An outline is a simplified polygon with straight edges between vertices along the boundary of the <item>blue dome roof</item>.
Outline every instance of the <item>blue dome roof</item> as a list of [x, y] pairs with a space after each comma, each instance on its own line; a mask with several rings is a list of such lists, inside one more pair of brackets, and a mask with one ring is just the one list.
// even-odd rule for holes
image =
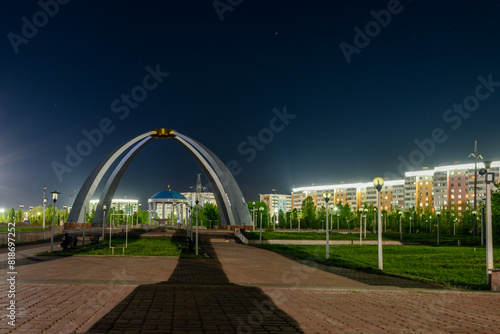
[[187, 200], [186, 197], [179, 193], [175, 191], [167, 190], [169, 191], [162, 191], [155, 194], [150, 198], [152, 199], [183, 199]]

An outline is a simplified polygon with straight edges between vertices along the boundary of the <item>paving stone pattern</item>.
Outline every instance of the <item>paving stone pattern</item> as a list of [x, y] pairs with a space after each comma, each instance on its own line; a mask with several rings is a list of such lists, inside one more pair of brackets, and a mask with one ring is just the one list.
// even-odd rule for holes
[[[239, 244], [226, 235], [219, 233], [207, 233], [200, 245], [210, 257], [206, 259], [135, 257], [33, 257], [34, 253], [47, 249], [48, 244], [19, 247], [16, 256], [19, 263], [16, 287], [16, 328], [7, 324], [7, 286], [4, 274], [0, 286], [0, 333], [240, 333], [500, 333], [500, 293], [451, 290], [403, 279], [319, 265], [311, 261], [299, 261], [251, 246]], [[6, 261], [6, 249], [0, 249], [0, 264]]]

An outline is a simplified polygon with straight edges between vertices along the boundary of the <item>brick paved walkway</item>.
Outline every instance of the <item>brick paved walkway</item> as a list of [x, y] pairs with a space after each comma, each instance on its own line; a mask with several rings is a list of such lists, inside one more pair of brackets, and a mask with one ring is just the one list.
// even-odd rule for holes
[[[485, 292], [466, 292], [447, 290], [407, 280], [337, 268], [329, 268], [310, 262], [301, 263], [274, 253], [253, 247], [216, 239], [200, 246], [213, 258], [205, 259], [95, 257], [69, 257], [38, 261], [33, 259], [31, 254], [48, 246], [42, 245], [18, 248], [18, 259], [23, 265], [18, 268], [16, 291], [16, 328], [7, 325], [7, 287], [4, 274], [0, 287], [0, 333], [498, 333], [500, 329], [500, 294]], [[0, 250], [0, 263], [6, 260], [5, 252]]]

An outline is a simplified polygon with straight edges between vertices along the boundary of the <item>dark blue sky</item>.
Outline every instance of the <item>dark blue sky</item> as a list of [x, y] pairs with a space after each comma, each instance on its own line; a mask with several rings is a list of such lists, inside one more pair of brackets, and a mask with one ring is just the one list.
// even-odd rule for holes
[[[214, 1], [59, 1], [56, 14], [55, 1], [43, 1], [51, 15], [45, 15], [37, 1], [5, 1], [1, 3], [0, 84], [0, 207], [41, 204], [43, 185], [61, 192], [62, 205], [70, 204], [68, 194], [81, 187], [87, 175], [110, 150], [127, 140], [155, 128], [172, 128], [202, 142], [225, 162], [235, 160], [242, 169], [236, 177], [248, 201], [275, 188], [282, 193], [289, 193], [293, 187], [344, 181], [368, 181], [379, 175], [401, 176], [400, 161], [406, 159], [416, 168], [466, 161], [476, 139], [483, 157], [495, 160], [500, 159], [499, 137], [500, 73], [500, 1], [394, 1], [219, 1], [215, 3], [230, 9], [221, 14], [214, 8]], [[170, 184], [174, 190], [187, 191], [195, 182], [199, 169], [187, 153], [174, 140], [155, 140], [147, 146], [130, 166], [117, 191], [117, 195], [138, 198], [145, 203], [148, 197]], [[86, 138], [83, 132], [99, 128], [101, 122], [108, 123], [108, 131], [71, 169], [57, 177], [53, 165], [66, 165], [67, 147], [74, 150]], [[145, 82], [151, 90], [140, 88], [146, 75], [157, 70], [167, 73]], [[259, 143], [254, 157], [248, 136], [260, 137], [266, 144]], [[290, 115], [283, 126], [281, 120], [273, 121], [275, 108]], [[465, 103], [471, 111], [454, 112], [453, 105]], [[139, 103], [121, 101], [122, 97], [133, 92]], [[345, 57], [340, 44], [357, 51]], [[442, 130], [430, 144], [434, 129]], [[414, 140], [425, 142], [424, 149], [419, 149]], [[383, 23], [376, 23], [374, 15]]]

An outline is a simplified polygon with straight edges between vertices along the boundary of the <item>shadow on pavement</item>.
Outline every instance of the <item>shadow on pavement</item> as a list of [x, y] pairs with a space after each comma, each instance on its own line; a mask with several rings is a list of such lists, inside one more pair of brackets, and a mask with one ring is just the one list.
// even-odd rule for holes
[[[139, 286], [113, 309], [96, 323], [87, 333], [218, 333], [269, 333], [274, 332], [303, 333], [296, 321], [278, 307], [260, 288], [236, 285], [229, 282], [210, 243], [201, 241], [202, 250], [211, 258], [203, 259], [180, 258], [177, 266], [168, 281], [155, 284]], [[181, 231], [175, 235], [177, 237], [185, 231]]]
[[[64, 258], [63, 256], [28, 256], [20, 259], [16, 259], [15, 266], [15, 267], [19, 267], [21, 266], [34, 264], [42, 262], [58, 260]], [[8, 266], [9, 266], [8, 261], [7, 259], [6, 261], [4, 261], [0, 262], [0, 270], [7, 270]]]

